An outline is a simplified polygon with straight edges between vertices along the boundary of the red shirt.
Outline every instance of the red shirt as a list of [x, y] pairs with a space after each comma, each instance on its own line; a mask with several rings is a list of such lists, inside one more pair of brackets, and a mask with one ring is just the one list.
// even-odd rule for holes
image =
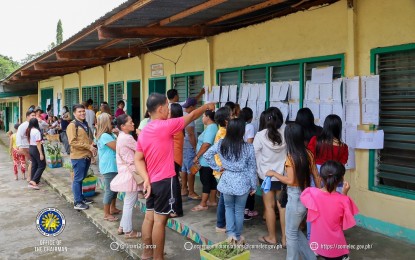
[[321, 165], [325, 163], [326, 161], [331, 160], [337, 161], [343, 164], [346, 164], [348, 160], [348, 146], [344, 143], [340, 146], [333, 145], [331, 150], [329, 146], [327, 149], [320, 149], [319, 155], [316, 154], [317, 138], [317, 136], [313, 136], [310, 140], [310, 141], [307, 148], [312, 152], [315, 158], [315, 160], [316, 164]]

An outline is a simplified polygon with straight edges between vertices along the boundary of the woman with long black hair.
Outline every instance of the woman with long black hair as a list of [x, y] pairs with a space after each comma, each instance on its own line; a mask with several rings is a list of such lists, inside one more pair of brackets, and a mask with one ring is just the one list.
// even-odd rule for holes
[[31, 180], [29, 183], [28, 187], [33, 189], [40, 190], [38, 185], [43, 172], [46, 168], [46, 164], [42, 142], [42, 137], [37, 118], [30, 119], [28, 127], [26, 131], [26, 135], [29, 142], [29, 152], [31, 159], [32, 163], [31, 172]]
[[[261, 186], [265, 179], [267, 171], [271, 169], [283, 174], [286, 157], [286, 144], [284, 138], [284, 132], [283, 117], [281, 111], [275, 107], [269, 107], [264, 113], [260, 131], [256, 135], [253, 142], [257, 164], [257, 172]], [[281, 233], [281, 244], [284, 248], [286, 247], [285, 224], [285, 210], [280, 204], [277, 199], [280, 195], [283, 187], [282, 183], [276, 178], [272, 178], [270, 190], [267, 192], [263, 192], [262, 195], [265, 211], [265, 217], [268, 234], [258, 238], [259, 242], [266, 244], [276, 245], [278, 242], [276, 236], [276, 217], [275, 210], [277, 205], [280, 217]]]
[[319, 184], [319, 179], [313, 155], [304, 145], [304, 132], [302, 128], [299, 124], [294, 123], [286, 126], [284, 135], [287, 146], [287, 159], [285, 163], [285, 168], [286, 176], [280, 173], [272, 170], [268, 171], [266, 175], [276, 178], [287, 185], [288, 202], [287, 202], [285, 215], [286, 223], [287, 253], [286, 260], [295, 260], [300, 259], [300, 254], [302, 259], [316, 259], [316, 257], [311, 249], [305, 236], [302, 232], [299, 227], [306, 214], [306, 209], [300, 200], [301, 192], [306, 188], [310, 187], [310, 175], [314, 178], [315, 182]]
[[[223, 172], [217, 187], [223, 196], [225, 206], [226, 226], [226, 232], [229, 240], [234, 241], [243, 242], [244, 238], [241, 236], [243, 228], [244, 216], [244, 210], [246, 201], [248, 194], [255, 194], [257, 182], [256, 175], [256, 167], [255, 154], [253, 145], [244, 142], [243, 138], [245, 130], [245, 122], [241, 119], [233, 119], [229, 121], [226, 130], [226, 136], [217, 143], [212, 146], [203, 156], [210, 167], [214, 170]], [[214, 154], [218, 154], [222, 163], [221, 167], [217, 166], [214, 158]]]
[[313, 136], [318, 136], [320, 135], [322, 131], [322, 127], [315, 125], [314, 118], [314, 116], [312, 112], [309, 108], [305, 107], [298, 110], [295, 122], [303, 127], [304, 135], [304, 142], [306, 146], [307, 146]]

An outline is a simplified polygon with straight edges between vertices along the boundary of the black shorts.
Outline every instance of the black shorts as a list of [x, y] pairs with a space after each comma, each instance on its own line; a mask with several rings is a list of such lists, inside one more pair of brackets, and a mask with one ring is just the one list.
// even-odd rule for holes
[[206, 167], [202, 166], [199, 171], [200, 176], [200, 180], [203, 186], [202, 191], [203, 193], [207, 193], [208, 194], [213, 190], [217, 190], [217, 182], [214, 176], [213, 175], [213, 171], [210, 167]]
[[177, 193], [181, 191], [175, 188], [179, 185], [178, 178], [175, 178], [176, 176], [169, 178], [165, 179], [155, 182], [151, 183], [151, 192], [150, 196], [146, 201], [146, 206], [147, 210], [153, 210], [156, 214], [166, 215], [172, 213], [176, 213], [174, 204], [177, 196], [182, 196]]
[[[273, 181], [271, 182], [271, 186], [270, 190], [277, 191], [282, 190], [282, 186], [283, 184], [279, 181]], [[264, 180], [263, 180], [259, 178], [260, 186], [262, 186], [262, 184]]]

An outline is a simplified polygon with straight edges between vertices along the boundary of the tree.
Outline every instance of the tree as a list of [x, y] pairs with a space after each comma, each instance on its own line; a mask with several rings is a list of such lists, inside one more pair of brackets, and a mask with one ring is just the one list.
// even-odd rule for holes
[[63, 29], [61, 20], [59, 19], [57, 26], [56, 37], [56, 45], [58, 45], [62, 43], [63, 39]]
[[20, 64], [12, 59], [13, 58], [1, 55], [0, 56], [0, 80], [5, 78], [20, 67]]
[[37, 58], [47, 52], [45, 51], [47, 50], [43, 50], [43, 51], [38, 52], [34, 54], [27, 54], [26, 58], [23, 59], [19, 62], [23, 65], [28, 63]]

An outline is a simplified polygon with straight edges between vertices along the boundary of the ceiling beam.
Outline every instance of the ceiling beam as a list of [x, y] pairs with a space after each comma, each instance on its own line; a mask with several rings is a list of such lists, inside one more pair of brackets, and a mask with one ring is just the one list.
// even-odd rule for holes
[[215, 6], [228, 1], [229, 0], [210, 0], [203, 3], [176, 14], [170, 17], [164, 19], [159, 22], [159, 25], [162, 26], [184, 18], [195, 14]]
[[98, 59], [94, 59], [92, 60], [78, 60], [60, 61], [56, 62], [38, 63], [35, 64], [34, 67], [35, 70], [43, 70], [55, 68], [79, 67], [90, 67], [103, 65], [109, 62], [104, 60]]
[[135, 48], [130, 48], [108, 49], [81, 50], [75, 51], [61, 51], [56, 53], [57, 59], [60, 60], [72, 60], [76, 59], [97, 58], [102, 58], [100, 59], [106, 58], [129, 57], [137, 56], [141, 53], [139, 48]]
[[21, 77], [30, 76], [36, 76], [61, 74], [74, 73], [72, 72], [78, 71], [84, 68], [84, 66], [80, 66], [82, 67], [77, 67], [57, 68], [40, 70], [22, 70], [20, 74], [21, 74]]
[[174, 38], [184, 38], [203, 37], [213, 35], [223, 31], [223, 28], [196, 27], [168, 27], [155, 26], [151, 27], [102, 27], [98, 29], [98, 33], [99, 39], [116, 38], [149, 38], [153, 37]]
[[250, 6], [246, 8], [238, 10], [234, 12], [230, 13], [227, 14], [217, 18], [206, 23], [208, 25], [214, 24], [227, 20], [243, 15], [257, 11], [275, 5], [276, 5], [284, 2], [288, 0], [270, 0], [254, 5]]

